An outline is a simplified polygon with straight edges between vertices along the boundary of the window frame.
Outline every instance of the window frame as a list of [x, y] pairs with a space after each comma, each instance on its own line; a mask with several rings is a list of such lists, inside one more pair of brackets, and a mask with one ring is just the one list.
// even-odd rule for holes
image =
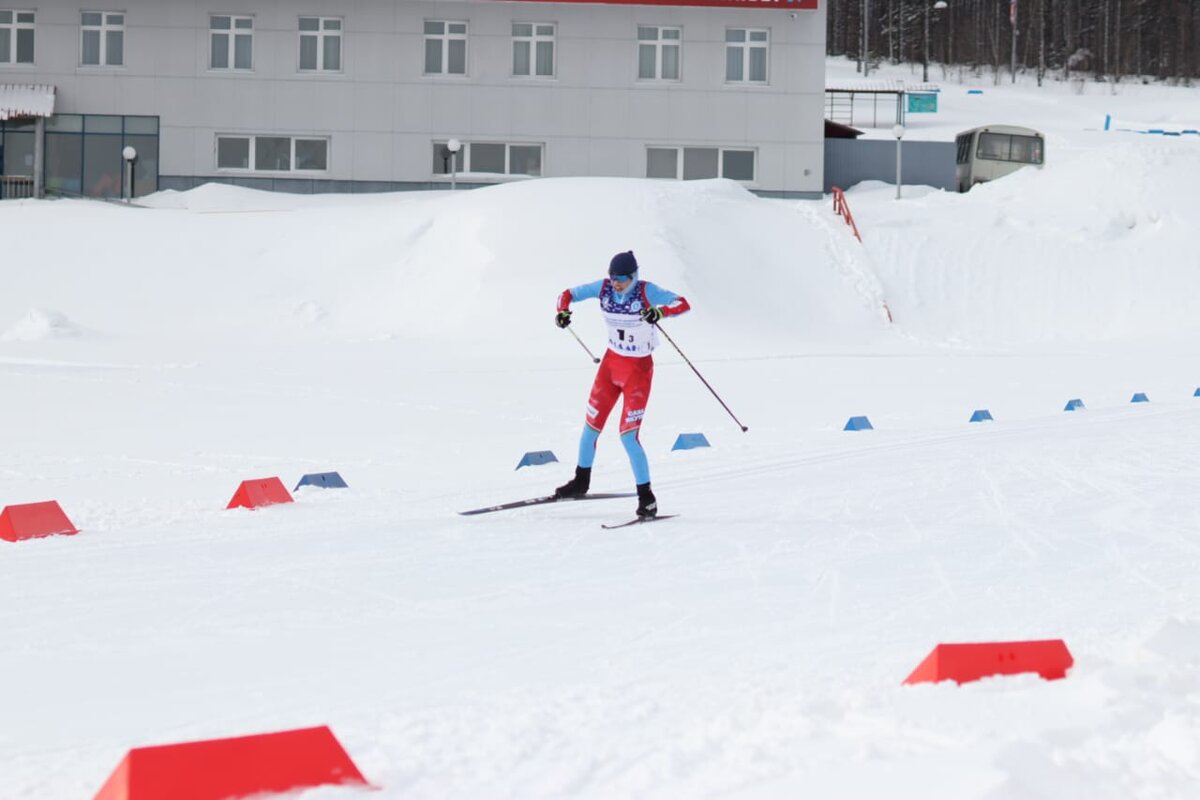
[[[676, 25], [647, 25], [637, 24], [637, 80], [643, 82], [664, 83], [678, 83], [682, 81], [682, 26]], [[655, 51], [655, 57], [654, 76], [650, 77], [641, 76], [641, 47], [653, 47]], [[673, 47], [677, 50], [676, 59], [676, 69], [678, 74], [674, 78], [663, 76], [663, 58], [664, 50], [668, 47]], [[655, 29], [657, 38], [653, 40], [641, 39], [641, 29]], [[678, 38], [674, 40], [664, 39], [663, 35], [665, 31], [673, 31], [678, 34]]]
[[[521, 79], [540, 80], [551, 80], [557, 78], [557, 23], [516, 20], [511, 23], [512, 60], [510, 67], [510, 77]], [[537, 44], [548, 42], [551, 46], [550, 70], [548, 74], [537, 73], [538, 60], [537, 53]], [[518, 43], [527, 43], [529, 47], [529, 73], [516, 73], [516, 52]], [[515, 33], [516, 25], [529, 25], [532, 33], [527, 36]], [[539, 32], [539, 28], [549, 27], [551, 32], [547, 35]]]
[[[124, 54], [125, 50], [125, 37], [127, 14], [123, 11], [86, 10], [80, 10], [79, 66], [83, 68], [101, 69], [125, 66]], [[84, 59], [84, 45], [86, 33], [93, 31], [98, 34], [98, 63], [87, 63]], [[119, 32], [121, 39], [121, 61], [116, 63], [109, 62], [109, 33]], [[100, 14], [101, 20], [99, 24], [88, 24], [84, 22], [84, 17], [90, 14]], [[118, 25], [110, 22], [110, 17], [119, 17], [121, 21]]]
[[[726, 60], [725, 75], [725, 83], [742, 86], [749, 85], [769, 85], [771, 76], [770, 63], [770, 46], [771, 40], [769, 28], [734, 27], [727, 27], [725, 45]], [[761, 80], [750, 78], [752, 50], [761, 49], [764, 53], [764, 62], [763, 66], [764, 76]], [[742, 78], [731, 78], [729, 72], [729, 53], [730, 49], [740, 49]], [[746, 38], [739, 42], [729, 40], [729, 34], [735, 31], [742, 31]], [[752, 39], [752, 34], [764, 34], [765, 38], [761, 40]]]
[[[506, 178], [524, 178], [543, 177], [545, 173], [545, 144], [541, 142], [480, 140], [476, 141], [463, 141], [461, 150], [452, 158], [458, 165], [457, 174], [485, 175]], [[478, 145], [497, 146], [504, 146], [505, 172], [482, 171], [473, 169], [472, 158], [473, 147]], [[537, 148], [539, 155], [539, 169], [537, 173], [517, 172], [512, 171], [513, 158], [512, 153], [513, 148]], [[432, 144], [434, 159], [438, 157], [447, 144], [447, 140], [433, 140]], [[435, 180], [450, 179], [452, 173], [432, 171]]]
[[[8, 37], [10, 59], [6, 61], [0, 61], [0, 66], [32, 66], [36, 64], [36, 10], [21, 8], [2, 8], [0, 12], [9, 12], [12, 16], [11, 21], [7, 23], [0, 22], [0, 36]], [[19, 61], [20, 47], [20, 33], [23, 29], [31, 31], [32, 40], [30, 61]], [[24, 21], [20, 19], [21, 15], [28, 15], [33, 17], [33, 21]]]
[[[469, 21], [464, 19], [440, 19], [423, 19], [422, 75], [426, 77], [459, 78], [468, 77], [469, 73], [470, 42], [469, 44], [470, 28]], [[451, 41], [463, 41], [463, 69], [461, 73], [449, 71], [450, 45]], [[428, 71], [428, 50], [430, 42], [435, 40], [441, 43], [440, 71], [434, 72]], [[429, 33], [427, 27], [430, 23], [444, 25], [441, 33]], [[451, 25], [463, 25], [462, 34], [450, 31]]]
[[[251, 73], [255, 71], [255, 19], [254, 15], [225, 13], [211, 13], [207, 16], [209, 20], [208, 35], [208, 71], [223, 73]], [[246, 67], [236, 67], [236, 40], [239, 35], [248, 36], [250, 41], [250, 65]], [[226, 37], [226, 66], [215, 66], [213, 62], [213, 38], [219, 35]], [[213, 28], [213, 21], [217, 19], [229, 19], [229, 28], [225, 29]], [[238, 21], [249, 21], [249, 28], [238, 28]], [[239, 30], [246, 32], [238, 34]]]
[[[265, 133], [261, 134], [243, 133], [217, 133], [214, 138], [214, 161], [216, 172], [221, 173], [267, 175], [277, 176], [298, 175], [307, 176], [326, 175], [330, 173], [331, 137], [305, 134], [283, 134]], [[257, 151], [257, 142], [258, 138], [277, 139], [289, 139], [289, 169], [260, 169], [255, 166]], [[321, 169], [300, 169], [296, 167], [296, 152], [297, 142], [308, 142], [319, 141], [325, 144], [325, 167]], [[219, 158], [221, 140], [248, 140], [247, 167], [237, 167], [221, 166]]]
[[[345, 21], [343, 17], [324, 16], [304, 14], [298, 16], [298, 47], [299, 47], [297, 67], [298, 72], [312, 74], [335, 74], [342, 73], [344, 69], [345, 47]], [[316, 54], [317, 58], [317, 66], [309, 68], [303, 65], [303, 42], [306, 37], [316, 38], [317, 44]], [[325, 64], [325, 42], [326, 38], [335, 38], [339, 39], [338, 50], [338, 65], [336, 69], [328, 68]], [[316, 20], [318, 26], [316, 31], [304, 31], [299, 25], [305, 20]], [[336, 22], [339, 26], [336, 31], [332, 32], [327, 31], [325, 25], [330, 22]]]
[[[654, 180], [708, 180], [719, 178], [735, 181], [742, 184], [756, 184], [758, 172], [758, 148], [737, 146], [681, 145], [669, 145], [654, 144], [645, 146], [646, 162], [646, 178]], [[686, 150], [715, 150], [717, 158], [717, 175], [703, 178], [684, 178], [684, 154]], [[751, 153], [753, 177], [748, 179], [738, 178], [730, 178], [725, 175], [725, 157], [728, 152], [741, 153]], [[673, 177], [650, 177], [650, 154], [651, 150], [675, 150], [675, 173]]]

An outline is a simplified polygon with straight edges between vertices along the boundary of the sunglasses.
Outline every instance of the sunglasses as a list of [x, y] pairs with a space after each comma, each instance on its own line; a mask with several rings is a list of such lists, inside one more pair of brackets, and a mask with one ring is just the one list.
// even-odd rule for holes
[[609, 279], [613, 282], [626, 283], [632, 281], [633, 277], [632, 275], [611, 275]]

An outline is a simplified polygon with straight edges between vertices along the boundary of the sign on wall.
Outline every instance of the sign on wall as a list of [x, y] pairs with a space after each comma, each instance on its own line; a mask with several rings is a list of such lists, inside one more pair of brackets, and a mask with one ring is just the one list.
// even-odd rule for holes
[[935, 93], [907, 93], [907, 113], [936, 113], [938, 109], [938, 95]]
[[522, 0], [528, 2], [575, 3], [628, 5], [666, 6], [721, 7], [756, 8], [792, 10], [817, 10], [819, 0]]

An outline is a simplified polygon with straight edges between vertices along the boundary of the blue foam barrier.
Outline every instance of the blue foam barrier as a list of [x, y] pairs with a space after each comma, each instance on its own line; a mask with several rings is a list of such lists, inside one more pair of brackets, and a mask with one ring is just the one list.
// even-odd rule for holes
[[345, 481], [338, 472], [326, 472], [324, 473], [312, 473], [303, 475], [293, 491], [297, 491], [300, 487], [308, 485], [323, 488], [349, 488]]
[[710, 443], [703, 433], [685, 433], [678, 436], [671, 450], [684, 450], [702, 447], [710, 447]]
[[1133, 403], [1142, 403], [1149, 402], [1147, 395], [1144, 393], [1139, 392], [1134, 394], [1130, 402]]
[[1200, 388], [1197, 388], [1194, 393], [1193, 397], [1200, 397]]
[[1081, 399], [1070, 399], [1064, 408], [1064, 411], [1085, 410], [1086, 407]]
[[526, 466], [540, 465], [558, 461], [555, 455], [552, 451], [530, 451], [525, 453], [515, 469], [519, 469]]
[[854, 416], [849, 418], [843, 430], [846, 431], [873, 430], [873, 427], [869, 420], [866, 416]]
[[973, 423], [985, 421], [992, 421], [993, 418], [988, 409], [980, 409], [974, 411], [969, 421]]
[[979, 89], [971, 89], [967, 90], [967, 95], [979, 95], [983, 94], [983, 90]]

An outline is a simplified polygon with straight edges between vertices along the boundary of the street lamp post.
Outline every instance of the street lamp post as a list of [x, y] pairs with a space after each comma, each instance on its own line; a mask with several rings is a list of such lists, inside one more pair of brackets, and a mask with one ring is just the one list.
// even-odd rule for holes
[[126, 163], [125, 198], [126, 202], [131, 202], [134, 192], [134, 165], [137, 158], [137, 152], [135, 148], [131, 146], [125, 146], [122, 151], [122, 156]]
[[447, 142], [446, 149], [450, 161], [451, 175], [451, 189], [453, 192], [456, 188], [457, 156], [462, 147], [462, 143], [456, 138], [452, 138]]
[[902, 183], [901, 176], [901, 141], [905, 133], [905, 129], [903, 125], [896, 124], [892, 130], [897, 143], [896, 150], [896, 200], [901, 199], [901, 187]]

